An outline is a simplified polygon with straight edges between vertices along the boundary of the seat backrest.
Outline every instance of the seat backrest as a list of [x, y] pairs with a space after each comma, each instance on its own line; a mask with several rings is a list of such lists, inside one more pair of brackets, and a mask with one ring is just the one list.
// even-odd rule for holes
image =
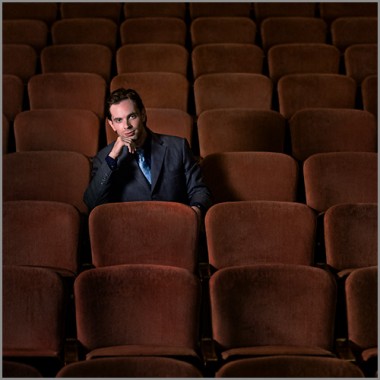
[[310, 108], [298, 111], [293, 115], [289, 121], [292, 151], [292, 156], [300, 161], [304, 161], [313, 154], [320, 153], [346, 151], [371, 152], [377, 152], [377, 129], [375, 117], [370, 113], [366, 111], [355, 109]]
[[90, 162], [88, 158], [81, 154], [76, 152], [60, 151], [30, 151], [28, 152], [20, 152], [4, 155], [3, 160], [3, 176], [4, 180], [3, 193], [3, 200], [42, 200], [57, 201], [72, 204], [82, 213], [87, 213], [87, 208], [83, 200], [83, 195], [87, 187], [90, 180]]
[[3, 94], [2, 92], [3, 102], [3, 115], [7, 118], [9, 122], [13, 122], [17, 114], [21, 112], [24, 108], [24, 85], [22, 81], [18, 76], [11, 74], [3, 74], [2, 79], [2, 86]]
[[53, 2], [28, 3], [26, 2], [21, 3], [11, 2], [4, 2], [2, 9], [3, 20], [12, 20], [16, 19], [19, 20], [26, 19], [31, 20], [39, 20], [44, 22], [50, 26], [53, 22], [57, 20], [58, 16], [58, 4]]
[[161, 3], [155, 2], [149, 4], [136, 2], [127, 2], [123, 4], [123, 12], [125, 18], [152, 17], [174, 17], [179, 18], [185, 20], [187, 13], [187, 8], [185, 3], [175, 2], [165, 2]]
[[109, 19], [113, 21], [117, 24], [119, 23], [122, 9], [122, 4], [118, 3], [109, 2], [105, 3], [95, 3], [91, 4], [87, 3], [71, 3], [61, 2], [60, 7], [61, 16], [63, 19], [70, 18], [105, 18]]
[[340, 53], [338, 49], [332, 45], [320, 43], [293, 43], [289, 44], [282, 44], [271, 47], [268, 52], [268, 60], [269, 76], [275, 83], [283, 76], [288, 74], [307, 73], [324, 73], [339, 74], [340, 57]]
[[93, 111], [101, 120], [104, 116], [104, 108], [106, 93], [106, 81], [100, 75], [92, 73], [53, 73], [39, 74], [32, 77], [28, 84], [28, 92], [31, 110], [40, 109], [83, 109]]
[[377, 3], [365, 2], [354, 2], [350, 3], [332, 2], [321, 2], [319, 5], [320, 17], [326, 21], [330, 25], [336, 19], [342, 17], [377, 17], [378, 11], [378, 7]]
[[37, 56], [36, 52], [30, 45], [16, 44], [4, 44], [2, 48], [3, 58], [3, 74], [9, 74], [18, 76], [25, 84], [37, 71]]
[[195, 79], [204, 74], [219, 73], [253, 73], [260, 74], [263, 72], [264, 54], [261, 48], [256, 45], [244, 43], [227, 43], [223, 44], [217, 43], [205, 44], [199, 45], [193, 50], [191, 55], [192, 63], [193, 77]]
[[111, 92], [119, 88], [132, 88], [136, 90], [144, 100], [145, 107], [154, 108], [172, 108], [181, 110], [187, 112], [188, 108], [189, 94], [189, 83], [186, 77], [178, 73], [160, 72], [140, 72], [138, 73], [124, 73], [113, 77], [110, 84], [110, 90]]
[[322, 19], [310, 17], [269, 17], [262, 22], [260, 28], [263, 50], [266, 51], [270, 48], [275, 45], [289, 43], [327, 43], [327, 25]]
[[100, 123], [99, 119], [94, 112], [83, 109], [38, 109], [19, 113], [16, 118], [14, 124], [14, 130], [17, 152], [28, 151], [47, 151], [51, 150], [68, 151], [75, 151], [90, 157], [95, 156], [99, 149], [99, 143]]
[[[176, 136], [186, 138], [190, 146], [192, 146], [193, 122], [191, 115], [184, 111], [178, 109], [160, 108], [146, 108], [146, 111], [149, 129], [156, 133]], [[106, 121], [106, 128], [107, 142], [108, 144], [116, 140], [117, 135], [109, 125], [108, 121]]]
[[130, 377], [135, 378], [150, 377], [148, 378], [163, 377], [171, 377], [175, 378], [182, 377], [188, 377], [193, 378], [202, 377], [201, 372], [193, 365], [184, 361], [166, 357], [113, 357], [109, 358], [101, 358], [70, 363], [60, 370], [56, 377], [58, 378], [65, 377], [83, 378], [86, 377], [103, 377], [107, 378], [118, 377], [128, 378]]
[[32, 356], [39, 357], [43, 356], [56, 357], [62, 354], [65, 313], [64, 308], [64, 287], [61, 279], [58, 274], [49, 269], [10, 265], [4, 265], [2, 274], [3, 294], [3, 357], [16, 356]]
[[270, 78], [262, 74], [242, 73], [217, 73], [213, 74], [205, 74], [195, 80], [194, 85], [194, 92], [196, 113], [198, 116], [203, 112], [207, 110], [219, 108], [249, 108], [265, 110], [269, 110], [272, 108], [273, 84]]
[[120, 25], [120, 36], [121, 44], [156, 43], [171, 43], [185, 46], [186, 42], [187, 29], [185, 21], [176, 17], [148, 17], [128, 18]]
[[8, 20], [3, 20], [3, 30], [2, 28], [3, 42], [5, 44], [19, 44], [28, 45], [35, 49], [38, 54], [48, 43], [48, 36], [49, 30], [47, 24], [43, 21], [36, 19], [12, 19]]
[[287, 2], [283, 3], [258, 2], [253, 4], [254, 12], [254, 19], [260, 22], [267, 18], [274, 17], [311, 17], [311, 18], [316, 16], [316, 3], [291, 3]]
[[207, 212], [205, 221], [209, 260], [211, 265], [217, 269], [242, 265], [251, 265], [261, 263], [276, 263], [309, 265], [313, 264], [313, 254], [315, 238], [316, 218], [314, 212], [304, 204], [292, 202], [248, 201], [227, 202], [214, 205]]
[[116, 48], [117, 41], [118, 27], [116, 23], [110, 19], [94, 17], [92, 18], [85, 18], [67, 18], [58, 20], [52, 25], [51, 32], [52, 40], [53, 44], [99, 44], [107, 46], [114, 52]]
[[335, 74], [316, 74], [311, 73], [307, 74], [290, 74], [282, 77], [278, 82], [277, 93], [278, 91], [279, 109], [281, 114], [288, 119], [297, 111], [306, 108], [355, 108], [356, 104], [356, 84], [354, 80], [345, 75]]
[[217, 372], [215, 377], [220, 378], [227, 377], [240, 378], [257, 376], [258, 377], [268, 377], [277, 378], [284, 377], [295, 378], [300, 377], [304, 378], [321, 377], [327, 377], [331, 378], [340, 377], [347, 377], [354, 378], [359, 377], [364, 377], [364, 375], [358, 366], [346, 360], [336, 358], [312, 356], [289, 356], [281, 355], [279, 356], [268, 356], [235, 360], [222, 366]]
[[211, 2], [204, 2], [206, 3], [198, 2], [189, 2], [189, 15], [191, 20], [200, 17], [251, 17], [251, 4], [242, 2], [226, 3], [219, 3], [217, 7]]
[[356, 45], [351, 45], [345, 50], [344, 55], [345, 70], [347, 75], [353, 78], [356, 82], [359, 87], [363, 80], [368, 76], [373, 75], [377, 75], [377, 70], [378, 44], [354, 44]]
[[285, 201], [295, 201], [297, 196], [298, 166], [295, 160], [288, 155], [282, 153], [264, 152], [225, 152], [207, 155], [201, 163], [204, 180], [211, 192], [215, 203], [231, 201], [256, 200]]
[[41, 65], [42, 73], [73, 72], [94, 73], [100, 75], [108, 82], [110, 80], [113, 56], [110, 48], [106, 46], [98, 44], [68, 44], [66, 45], [52, 45], [45, 47], [41, 53]]
[[[198, 279], [188, 271], [182, 268], [154, 265], [118, 265], [113, 267], [98, 268], [82, 272], [77, 278], [74, 285], [78, 342], [88, 351], [101, 347], [120, 346], [139, 346], [149, 357], [149, 346], [153, 351], [155, 357], [160, 353], [160, 348], [176, 347], [178, 351], [195, 351], [198, 335], [198, 317], [200, 302], [200, 284]], [[114, 304], [118, 307], [108, 307]]]
[[362, 97], [363, 109], [372, 113], [377, 119], [377, 110], [378, 102], [377, 98], [378, 88], [378, 79], [377, 75], [370, 75], [364, 79], [361, 85], [361, 93]]
[[193, 48], [201, 44], [218, 43], [236, 43], [255, 44], [257, 31], [255, 22], [250, 17], [229, 17], [200, 17], [193, 20], [190, 25], [190, 32], [191, 44]]
[[324, 229], [327, 264], [338, 271], [363, 267], [377, 266], [377, 221], [378, 209], [377, 204], [359, 203], [354, 204], [341, 204], [330, 207], [326, 212], [324, 218]]
[[340, 17], [333, 21], [331, 25], [331, 32], [332, 44], [338, 48], [342, 52], [351, 45], [358, 44], [377, 44], [377, 36], [378, 28], [377, 17], [363, 17], [353, 16], [351, 17]]
[[284, 152], [286, 125], [286, 121], [281, 114], [275, 111], [267, 110], [259, 110], [235, 108], [237, 109], [215, 109], [202, 112], [197, 121], [197, 125], [200, 153], [200, 157], [205, 157], [210, 154], [221, 152], [246, 151], [255, 151]]
[[377, 153], [367, 152], [333, 152], [315, 154], [305, 160], [303, 168], [305, 185], [306, 203], [314, 209], [320, 212], [326, 211], [331, 206], [342, 203], [377, 203]]
[[5, 154], [9, 152], [10, 148], [10, 124], [6, 116], [3, 113], [2, 118], [2, 154]]
[[43, 267], [51, 268], [71, 277], [77, 273], [78, 265], [78, 248], [80, 225], [80, 215], [74, 206], [65, 203], [33, 200], [34, 201], [9, 201], [3, 203], [3, 265], [17, 265]]
[[34, 367], [30, 365], [27, 364], [14, 361], [7, 360], [3, 360], [2, 365], [3, 363], [3, 374], [4, 378], [9, 378], [13, 377], [20, 378], [28, 377], [35, 378], [43, 377], [41, 373]]
[[378, 344], [377, 338], [378, 316], [378, 266], [355, 269], [347, 278], [345, 284], [345, 290], [347, 309], [348, 338], [355, 350], [361, 351], [368, 348], [377, 348]]
[[185, 47], [181, 45], [169, 43], [142, 43], [140, 44], [127, 44], [120, 47], [116, 53], [116, 66], [118, 74], [140, 72], [171, 72], [181, 74], [187, 77], [189, 58], [189, 54]]
[[186, 205], [170, 202], [150, 201], [146, 202], [113, 203], [101, 205], [92, 210], [89, 217], [89, 227], [93, 264], [97, 267], [126, 264], [146, 264], [169, 265], [184, 268], [195, 272], [197, 260], [198, 227], [195, 213]]
[[272, 346], [298, 346], [312, 348], [319, 348], [328, 351], [332, 350], [336, 301], [336, 284], [334, 278], [329, 272], [319, 268], [301, 265], [273, 264], [258, 264], [248, 266], [220, 269], [213, 274], [210, 279], [210, 296], [213, 338], [220, 347], [221, 351], [239, 347]]

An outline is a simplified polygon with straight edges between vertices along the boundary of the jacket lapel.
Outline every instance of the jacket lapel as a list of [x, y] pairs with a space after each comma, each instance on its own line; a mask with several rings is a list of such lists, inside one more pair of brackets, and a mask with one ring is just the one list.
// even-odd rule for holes
[[151, 175], [152, 183], [151, 188], [152, 192], [153, 192], [159, 177], [161, 171], [165, 156], [166, 152], [166, 147], [159, 138], [156, 134], [152, 133], [151, 152]]

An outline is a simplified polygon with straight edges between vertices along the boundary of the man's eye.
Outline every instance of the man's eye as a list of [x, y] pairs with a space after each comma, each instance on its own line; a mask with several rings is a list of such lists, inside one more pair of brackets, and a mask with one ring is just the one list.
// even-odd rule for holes
[[120, 118], [115, 118], [114, 121], [116, 123], [121, 123], [122, 121], [122, 119]]
[[131, 119], [135, 119], [137, 116], [137, 114], [132, 114], [128, 117]]

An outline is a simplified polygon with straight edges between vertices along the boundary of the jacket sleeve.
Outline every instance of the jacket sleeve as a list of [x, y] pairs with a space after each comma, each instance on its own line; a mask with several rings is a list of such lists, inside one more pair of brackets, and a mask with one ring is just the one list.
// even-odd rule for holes
[[188, 199], [189, 198], [189, 206], [200, 205], [205, 213], [212, 204], [211, 194], [203, 180], [200, 166], [193, 154], [187, 141], [184, 138], [183, 156], [183, 160], [186, 180]]
[[112, 171], [105, 159], [108, 153], [108, 152], [100, 151], [93, 161], [91, 177], [91, 181], [84, 194], [84, 201], [90, 210], [101, 204], [106, 203], [108, 201], [112, 183], [112, 176], [116, 169]]

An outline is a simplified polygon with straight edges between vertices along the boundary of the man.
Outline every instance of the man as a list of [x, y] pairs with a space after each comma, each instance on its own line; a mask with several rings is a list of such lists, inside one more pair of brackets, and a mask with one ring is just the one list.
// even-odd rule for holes
[[121, 88], [113, 91], [108, 100], [106, 116], [110, 125], [118, 136], [116, 141], [103, 148], [94, 159], [91, 181], [84, 195], [84, 200], [90, 210], [98, 205], [109, 202], [146, 201], [151, 200], [179, 202], [191, 206], [200, 218], [211, 205], [210, 193], [202, 180], [200, 168], [193, 155], [186, 139], [177, 137], [153, 133], [147, 126], [147, 117], [145, 108], [139, 95], [134, 90]]

